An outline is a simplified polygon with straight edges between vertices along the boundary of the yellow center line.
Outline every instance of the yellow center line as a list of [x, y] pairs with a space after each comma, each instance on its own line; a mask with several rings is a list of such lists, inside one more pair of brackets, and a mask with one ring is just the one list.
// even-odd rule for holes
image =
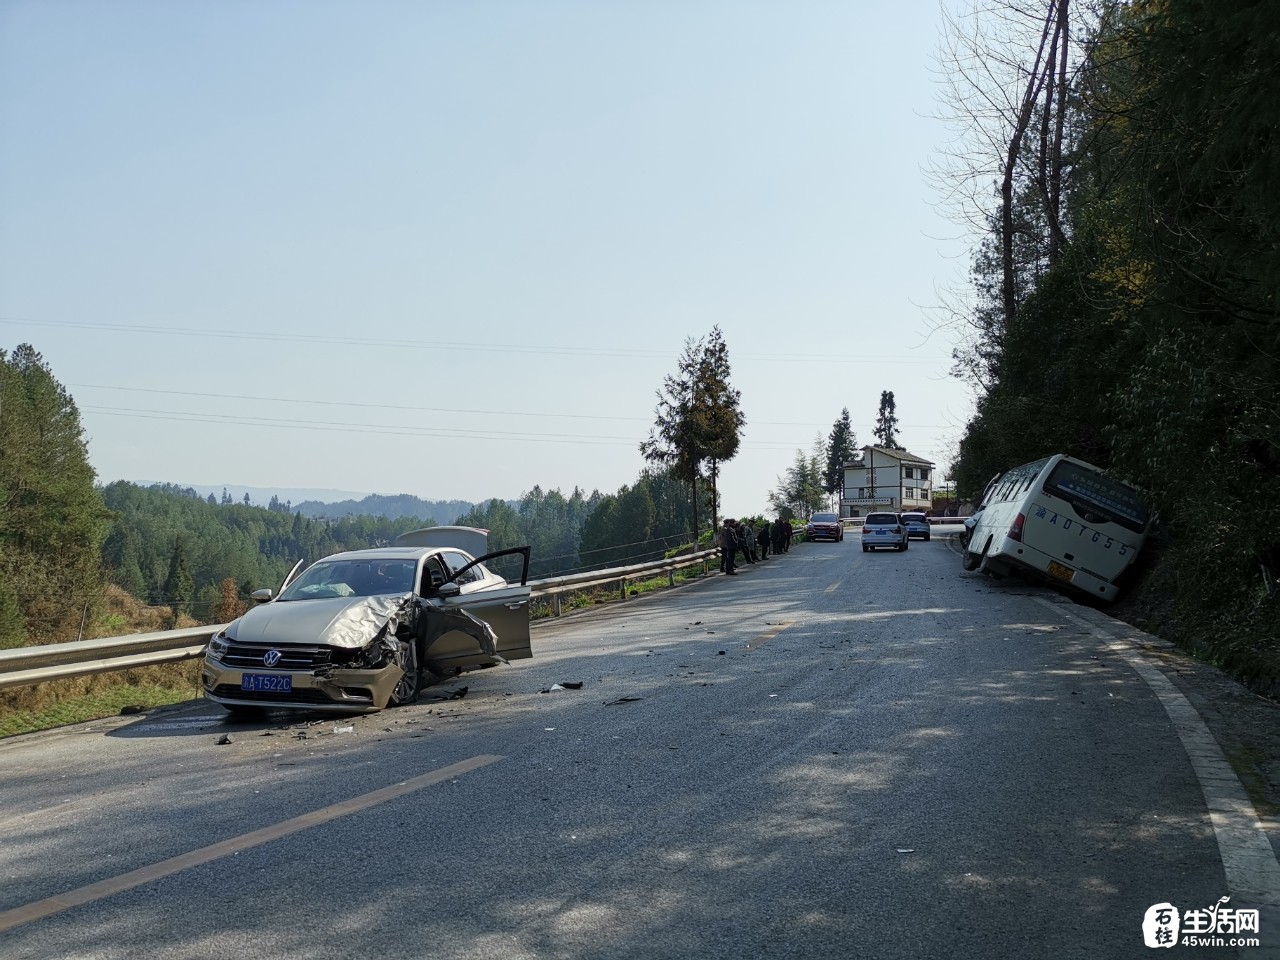
[[747, 648], [752, 650], [757, 648], [783, 631], [792, 625], [795, 621], [789, 621], [775, 625], [769, 630], [761, 634], [752, 640], [747, 644]]
[[114, 877], [0, 913], [0, 932], [115, 894], [359, 811], [450, 779], [503, 759], [494, 755], [479, 755], [426, 774], [278, 823]]

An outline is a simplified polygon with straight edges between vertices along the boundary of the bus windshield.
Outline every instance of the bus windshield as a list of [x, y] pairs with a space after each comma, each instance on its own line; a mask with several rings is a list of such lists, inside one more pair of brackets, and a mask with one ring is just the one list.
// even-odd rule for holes
[[1131, 487], [1095, 471], [1067, 461], [1061, 461], [1054, 468], [1044, 483], [1044, 491], [1068, 501], [1079, 511], [1083, 509], [1103, 515], [1108, 519], [1136, 532], [1145, 532], [1149, 521], [1149, 509], [1137, 491]]

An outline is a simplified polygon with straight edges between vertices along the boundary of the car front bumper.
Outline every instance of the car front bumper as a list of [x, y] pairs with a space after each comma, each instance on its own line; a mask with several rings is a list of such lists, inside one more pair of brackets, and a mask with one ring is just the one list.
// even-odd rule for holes
[[[322, 675], [311, 671], [262, 669], [248, 670], [227, 665], [207, 655], [201, 672], [205, 698], [224, 706], [301, 709], [348, 713], [372, 712], [385, 708], [404, 671], [394, 663], [376, 669], [332, 668]], [[264, 675], [290, 679], [291, 690], [287, 692], [248, 691], [241, 688], [244, 674]]]

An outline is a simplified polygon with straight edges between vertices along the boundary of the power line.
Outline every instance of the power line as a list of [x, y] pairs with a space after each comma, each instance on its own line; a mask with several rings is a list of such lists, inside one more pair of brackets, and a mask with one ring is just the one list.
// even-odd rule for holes
[[[14, 317], [0, 317], [0, 323], [53, 328], [96, 330], [150, 335], [162, 335], [217, 339], [318, 344], [340, 346], [363, 346], [384, 349], [389, 346], [400, 348], [559, 356], [610, 357], [645, 359], [671, 359], [669, 351], [611, 348], [593, 348], [564, 345], [551, 347], [522, 344], [481, 344], [465, 342], [408, 340], [399, 336], [381, 337], [339, 337], [313, 333], [296, 334], [218, 330], [200, 330], [180, 327], [42, 320]], [[937, 359], [898, 357], [873, 357], [826, 354], [737, 353], [734, 358], [768, 362], [823, 362], [841, 364], [937, 364]]]
[[[463, 440], [488, 440], [585, 445], [612, 445], [631, 446], [640, 442], [637, 437], [585, 436], [573, 434], [540, 433], [526, 434], [513, 431], [465, 431], [451, 428], [270, 418], [208, 413], [192, 413], [184, 414], [145, 409], [86, 406], [80, 408], [95, 415], [138, 419], [316, 432], [336, 432]], [[804, 445], [784, 440], [743, 440], [743, 447], [747, 449], [787, 452], [804, 449]]]
[[[70, 383], [65, 385], [77, 389], [93, 389], [227, 400], [244, 400], [258, 402], [270, 402], [434, 413], [601, 420], [627, 422], [650, 423], [652, 418], [596, 415], [573, 413], [557, 413], [456, 408], [314, 399], [235, 394], [220, 394], [203, 391], [185, 391], [98, 384]], [[827, 429], [823, 424], [808, 422], [751, 421], [748, 426], [799, 427], [820, 430]], [[905, 429], [945, 429], [954, 427], [947, 424], [900, 424]]]

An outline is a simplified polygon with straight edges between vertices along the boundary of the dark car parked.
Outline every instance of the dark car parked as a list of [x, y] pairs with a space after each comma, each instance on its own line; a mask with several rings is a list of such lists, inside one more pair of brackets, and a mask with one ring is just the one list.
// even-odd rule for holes
[[822, 539], [827, 539], [837, 542], [842, 542], [844, 534], [842, 522], [836, 513], [817, 513], [812, 515], [805, 527], [806, 539], [812, 541]]

